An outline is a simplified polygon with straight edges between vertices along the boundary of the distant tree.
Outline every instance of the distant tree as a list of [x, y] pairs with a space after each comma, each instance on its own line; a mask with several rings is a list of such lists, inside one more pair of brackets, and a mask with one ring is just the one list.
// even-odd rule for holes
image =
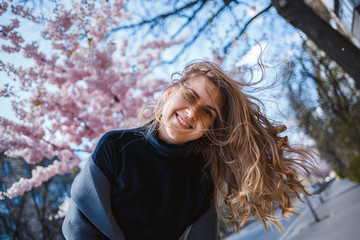
[[309, 136], [315, 140], [317, 149], [320, 151], [321, 157], [331, 163], [342, 177], [349, 177], [356, 181], [360, 181], [360, 150], [360, 95], [354, 84], [340, 67], [322, 51], [309, 41], [304, 41], [303, 46], [304, 51], [299, 58], [298, 61], [288, 82], [289, 98], [291, 105], [298, 117], [300, 126]]
[[355, 81], [355, 85], [357, 89], [360, 89], [360, 72], [359, 68], [360, 50], [347, 38], [338, 31], [332, 28], [329, 22], [327, 22], [318, 15], [311, 7], [306, 4], [304, 0], [272, 0], [272, 3], [276, 8], [279, 14], [286, 20], [295, 27], [299, 29], [306, 34], [308, 38], [312, 40], [316, 44], [318, 48], [323, 50], [327, 55], [330, 58], [343, 68], [343, 70], [351, 76]]

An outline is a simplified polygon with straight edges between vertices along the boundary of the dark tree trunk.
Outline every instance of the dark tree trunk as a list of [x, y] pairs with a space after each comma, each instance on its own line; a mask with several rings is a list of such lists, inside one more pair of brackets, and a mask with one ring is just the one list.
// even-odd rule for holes
[[279, 14], [291, 24], [303, 32], [320, 48], [332, 59], [338, 63], [343, 69], [346, 72], [355, 80], [355, 85], [357, 89], [360, 89], [360, 49], [356, 47], [353, 43], [331, 27], [328, 23], [323, 20], [302, 0], [272, 0], [272, 4], [277, 10]]
[[339, 0], [334, 0], [334, 11], [337, 16], [339, 16], [339, 9], [340, 5]]

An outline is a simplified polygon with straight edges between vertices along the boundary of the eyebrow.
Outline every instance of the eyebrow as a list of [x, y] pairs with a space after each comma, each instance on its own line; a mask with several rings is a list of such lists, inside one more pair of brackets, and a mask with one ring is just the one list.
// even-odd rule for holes
[[[195, 96], [199, 101], [200, 99], [200, 97], [198, 93], [194, 90], [190, 88], [187, 89], [190, 90]], [[205, 107], [215, 112], [216, 114], [217, 112], [217, 110], [213, 107], [209, 105], [206, 105]]]

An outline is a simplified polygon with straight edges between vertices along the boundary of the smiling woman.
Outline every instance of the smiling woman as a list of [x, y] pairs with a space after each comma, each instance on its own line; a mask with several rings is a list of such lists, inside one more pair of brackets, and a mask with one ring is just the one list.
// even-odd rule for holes
[[[241, 88], [249, 86], [231, 78], [216, 64], [209, 62], [194, 62], [187, 65], [180, 79], [167, 88], [155, 104], [146, 106], [140, 114], [145, 122], [141, 128], [113, 131], [105, 134], [101, 139], [87, 165], [74, 182], [72, 190], [72, 201], [63, 226], [64, 236], [68, 239], [121, 239], [218, 239], [217, 224], [217, 217], [223, 218], [220, 206], [227, 207], [228, 221], [237, 231], [252, 215], [263, 222], [265, 229], [270, 222], [281, 228], [279, 221], [274, 215], [275, 203], [281, 210], [285, 217], [295, 212], [290, 197], [290, 191], [299, 197], [300, 193], [308, 194], [297, 178], [297, 168], [309, 173], [305, 160], [312, 157], [306, 150], [290, 148], [287, 138], [278, 136], [286, 127], [273, 125], [260, 110], [261, 102], [242, 92]], [[294, 157], [301, 156], [301, 160]]]
[[195, 140], [203, 136], [206, 130], [211, 126], [214, 121], [218, 111], [222, 106], [223, 98], [217, 86], [205, 77], [199, 77], [192, 79], [184, 86], [177, 84], [168, 89], [166, 93], [165, 102], [161, 115], [162, 117], [162, 124], [159, 130], [159, 138], [168, 143], [181, 145], [189, 141]]

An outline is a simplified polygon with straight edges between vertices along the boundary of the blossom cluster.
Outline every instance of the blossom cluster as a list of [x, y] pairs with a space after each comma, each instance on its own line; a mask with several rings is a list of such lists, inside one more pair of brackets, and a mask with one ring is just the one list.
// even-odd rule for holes
[[44, 182], [48, 181], [52, 177], [59, 174], [63, 174], [71, 171], [72, 168], [76, 166], [80, 163], [80, 158], [75, 158], [74, 160], [68, 161], [60, 161], [56, 160], [50, 165], [46, 167], [38, 166], [32, 171], [32, 177], [27, 179], [25, 178], [20, 178], [20, 180], [12, 185], [5, 193], [0, 193], [0, 200], [4, 198], [4, 196], [11, 198], [21, 195], [25, 192], [30, 190], [34, 187], [38, 187]]
[[[0, 70], [15, 80], [16, 86], [20, 91], [28, 93], [25, 97], [17, 96], [11, 85], [0, 91], [0, 98], [13, 96], [13, 109], [17, 118], [15, 122], [0, 116], [0, 151], [9, 156], [22, 158], [27, 162], [33, 164], [39, 163], [43, 158], [56, 159], [52, 164], [46, 167], [36, 167], [30, 179], [21, 178], [1, 195], [11, 198], [18, 196], [56, 175], [68, 172], [81, 161], [74, 153], [74, 149], [91, 152], [101, 135], [110, 130], [135, 126], [137, 113], [142, 106], [152, 100], [154, 93], [162, 89], [166, 81], [152, 78], [152, 67], [160, 63], [161, 53], [166, 49], [180, 42], [180, 40], [167, 41], [163, 39], [139, 42], [137, 48], [129, 47], [129, 42], [126, 36], [111, 37], [111, 29], [128, 20], [131, 14], [124, 10], [125, 2], [121, 0], [105, 1], [85, 0], [87, 1], [73, 1], [71, 7], [58, 3], [46, 18], [35, 14], [24, 6], [4, 2], [0, 3], [0, 16], [5, 13], [13, 16], [9, 23], [0, 25], [1, 50], [8, 54], [20, 54], [33, 64], [29, 68], [13, 62], [0, 61]], [[19, 27], [25, 20], [41, 27], [41, 40], [27, 43]]]
[[56, 214], [49, 216], [49, 220], [57, 219], [62, 218], [64, 218], [68, 210], [70, 202], [70, 198], [68, 197], [67, 196], [62, 204], [60, 204], [58, 212]]

